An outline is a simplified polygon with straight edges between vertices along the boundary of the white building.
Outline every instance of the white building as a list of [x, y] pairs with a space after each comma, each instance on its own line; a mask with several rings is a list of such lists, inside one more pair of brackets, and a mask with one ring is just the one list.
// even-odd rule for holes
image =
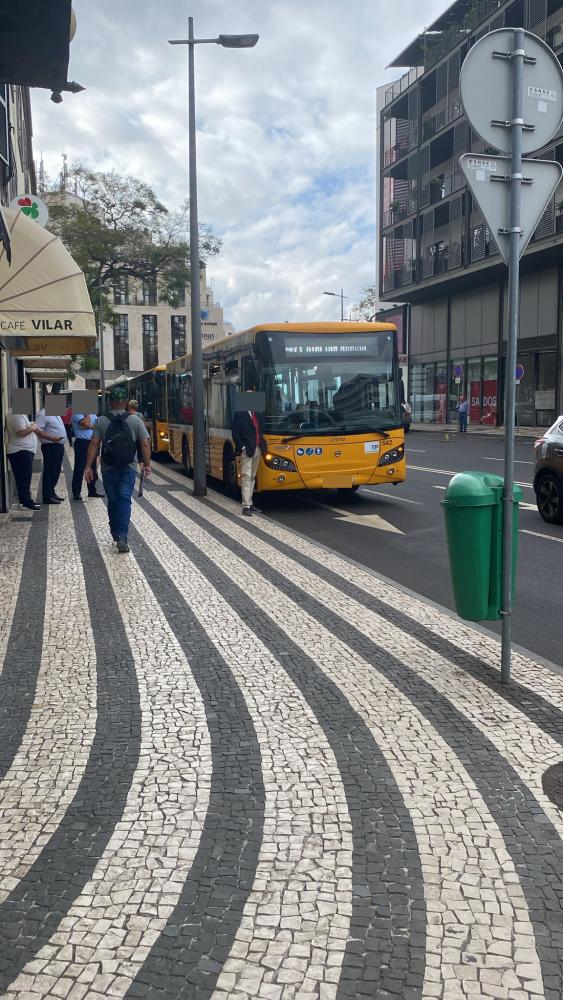
[[[191, 351], [191, 324], [189, 287], [182, 290], [177, 309], [159, 300], [156, 282], [141, 282], [131, 278], [125, 280], [114, 292], [114, 301], [112, 306], [115, 316], [113, 327], [106, 324], [104, 331], [104, 364], [106, 379], [109, 382], [123, 374], [138, 374], [160, 364], [164, 364]], [[203, 345], [224, 337], [223, 308], [214, 302], [213, 290], [207, 283], [205, 267], [200, 270], [200, 288]], [[90, 379], [96, 376], [92, 371]]]

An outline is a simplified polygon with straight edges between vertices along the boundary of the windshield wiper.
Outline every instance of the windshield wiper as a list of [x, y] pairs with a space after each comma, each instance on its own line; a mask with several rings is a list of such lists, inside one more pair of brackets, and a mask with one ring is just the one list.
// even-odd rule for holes
[[[283, 443], [303, 437], [333, 435], [340, 435], [344, 433], [345, 429], [341, 427], [335, 427], [333, 428], [312, 428], [308, 430], [301, 431], [288, 435], [283, 438]], [[276, 433], [274, 430], [269, 433]]]

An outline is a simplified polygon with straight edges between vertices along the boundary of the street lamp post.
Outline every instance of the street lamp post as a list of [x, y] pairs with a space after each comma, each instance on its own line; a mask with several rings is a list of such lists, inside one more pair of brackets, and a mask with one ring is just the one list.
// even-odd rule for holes
[[105, 409], [105, 365], [104, 355], [103, 332], [103, 287], [101, 284], [99, 287], [98, 312], [99, 344], [100, 387], [101, 397], [101, 407], [103, 413]]
[[189, 169], [190, 248], [191, 288], [191, 335], [193, 414], [193, 442], [194, 496], [201, 497], [206, 495], [205, 425], [204, 410], [200, 290], [199, 245], [197, 194], [194, 49], [197, 44], [217, 44], [227, 48], [246, 48], [255, 46], [259, 38], [258, 34], [236, 35], [220, 35], [215, 38], [194, 39], [193, 20], [191, 16], [188, 20], [188, 39], [169, 40], [170, 45], [188, 45], [188, 92]]
[[341, 308], [341, 321], [345, 320], [344, 319], [344, 299], [349, 297], [343, 295], [343, 289], [341, 289], [339, 293], [332, 292], [326, 291], [322, 293], [326, 295], [335, 297], [340, 298]]

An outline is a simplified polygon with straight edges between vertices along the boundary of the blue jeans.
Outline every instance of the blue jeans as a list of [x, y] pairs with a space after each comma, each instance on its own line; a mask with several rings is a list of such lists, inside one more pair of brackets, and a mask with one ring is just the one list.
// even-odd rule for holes
[[110, 531], [115, 537], [127, 537], [131, 514], [131, 501], [135, 483], [136, 475], [135, 471], [128, 466], [121, 468], [106, 468], [102, 475], [104, 487], [108, 503], [108, 511]]
[[461, 412], [458, 414], [459, 422], [459, 428], [460, 432], [467, 432], [467, 422], [468, 416], [466, 412]]

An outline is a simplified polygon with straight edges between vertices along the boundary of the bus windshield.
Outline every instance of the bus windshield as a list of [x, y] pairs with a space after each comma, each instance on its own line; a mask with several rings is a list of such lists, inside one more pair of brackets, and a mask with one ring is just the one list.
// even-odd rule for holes
[[390, 331], [327, 334], [323, 333], [290, 333], [261, 331], [256, 338], [256, 355], [260, 377], [260, 387], [265, 393], [265, 416], [266, 432], [290, 437], [311, 434], [345, 434], [383, 432], [402, 426], [400, 409], [394, 333]]

